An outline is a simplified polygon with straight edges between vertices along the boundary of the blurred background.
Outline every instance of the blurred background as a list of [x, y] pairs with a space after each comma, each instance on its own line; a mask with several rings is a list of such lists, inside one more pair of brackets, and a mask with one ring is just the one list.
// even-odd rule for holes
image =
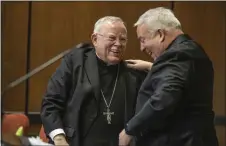
[[[126, 23], [128, 30], [128, 43], [125, 58], [148, 60], [148, 57], [140, 52], [139, 47], [139, 42], [136, 35], [136, 30], [133, 25], [141, 14], [150, 8], [162, 6], [172, 9], [182, 24], [183, 30], [202, 45], [213, 62], [215, 71], [214, 98], [213, 97], [214, 109], [217, 117], [216, 124], [217, 135], [221, 146], [226, 146], [226, 126], [225, 122], [226, 110], [226, 104], [225, 85], [226, 81], [225, 74], [226, 63], [225, 59], [226, 51], [226, 2], [174, 2], [170, 1], [164, 2], [160, 1], [156, 2], [81, 2], [41, 2], [36, 1], [10, 2], [5, 1], [1, 3], [1, 39], [2, 47], [1, 74], [1, 81], [2, 83], [1, 90], [5, 89], [7, 85], [55, 56], [81, 42], [85, 42], [90, 41], [90, 36], [92, 32], [94, 24], [99, 18], [108, 15], [113, 15], [121, 17]], [[32, 77], [28, 80], [9, 90], [1, 97], [3, 111], [7, 113], [24, 113], [29, 117], [30, 123], [28, 130], [28, 135], [38, 135], [41, 125], [40, 116], [39, 114], [42, 97], [47, 85], [48, 80], [61, 61], [59, 60]]]

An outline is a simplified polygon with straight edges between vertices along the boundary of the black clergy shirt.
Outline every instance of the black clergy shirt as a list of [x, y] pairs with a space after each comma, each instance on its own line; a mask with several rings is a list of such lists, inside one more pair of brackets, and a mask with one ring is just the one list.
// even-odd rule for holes
[[107, 102], [107, 104], [109, 104], [112, 94], [116, 79], [118, 68], [119, 70], [119, 72], [118, 81], [116, 85], [115, 93], [110, 106], [110, 111], [115, 113], [111, 116], [112, 120], [111, 119], [111, 124], [108, 124], [107, 120], [106, 115], [102, 115], [104, 111], [105, 113], [107, 108], [105, 102], [102, 96], [102, 94], [100, 94], [100, 103], [99, 114], [97, 118], [88, 133], [83, 139], [82, 137], [82, 146], [114, 146], [118, 145], [118, 138], [119, 134], [123, 128], [124, 127], [124, 123], [125, 101], [125, 82], [122, 76], [122, 67], [121, 69], [117, 67], [122, 65], [118, 64], [119, 65], [108, 65], [97, 57], [98, 67], [99, 71], [100, 85], [101, 90], [102, 90]]

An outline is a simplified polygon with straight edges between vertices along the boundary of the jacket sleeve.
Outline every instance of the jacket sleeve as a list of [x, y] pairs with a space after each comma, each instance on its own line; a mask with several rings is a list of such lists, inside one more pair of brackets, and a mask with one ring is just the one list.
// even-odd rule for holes
[[48, 83], [46, 92], [43, 98], [41, 108], [41, 119], [46, 133], [48, 136], [50, 132], [56, 129], [63, 129], [62, 120], [62, 116], [69, 93], [71, 87], [72, 73], [72, 64], [71, 57], [70, 55], [66, 55], [62, 60], [62, 61], [60, 65], [56, 70], [54, 74], [51, 77]]
[[[163, 128], [166, 124], [166, 118], [171, 115], [174, 111], [176, 106], [177, 106], [178, 102], [182, 97], [183, 92], [187, 85], [192, 68], [192, 61], [188, 59], [180, 59], [180, 60], [175, 57], [169, 60], [160, 63], [156, 63], [152, 68], [153, 72], [149, 73], [142, 85], [138, 95], [138, 99], [149, 98], [144, 104], [141, 109], [127, 124], [125, 128], [127, 134], [136, 136], [141, 134], [146, 130], [159, 130]], [[153, 93], [150, 92], [151, 88], [154, 88]]]

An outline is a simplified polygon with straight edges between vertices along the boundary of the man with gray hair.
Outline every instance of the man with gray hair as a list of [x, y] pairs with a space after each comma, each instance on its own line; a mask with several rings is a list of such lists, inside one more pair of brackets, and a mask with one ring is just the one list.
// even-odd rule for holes
[[141, 84], [146, 74], [141, 73], [131, 69], [127, 68], [123, 60], [123, 54], [126, 48], [127, 40], [127, 30], [121, 18], [112, 16], [107, 16], [100, 19], [96, 22], [92, 36], [91, 35], [92, 45], [80, 45], [73, 48], [71, 52], [64, 57], [61, 64], [53, 75], [49, 81], [47, 89], [42, 102], [41, 117], [46, 135], [56, 145], [87, 146], [114, 146], [118, 145], [118, 135], [128, 121], [135, 114], [136, 97]]
[[[178, 20], [170, 9], [160, 7], [158, 8], [151, 9], [144, 13], [135, 24], [137, 28], [137, 35], [140, 42], [141, 50], [149, 55], [154, 59], [152, 67], [149, 72], [140, 89], [137, 97], [136, 114], [126, 125], [124, 130], [119, 135], [119, 146], [125, 146], [130, 144], [133, 137], [135, 137], [137, 146], [218, 146], [218, 141], [217, 139], [213, 121], [214, 115], [212, 103], [213, 97], [213, 82], [214, 72], [211, 60], [208, 57], [203, 48], [182, 31], [180, 22]], [[137, 68], [142, 68], [147, 65], [142, 60], [129, 60], [130, 65], [129, 66]]]

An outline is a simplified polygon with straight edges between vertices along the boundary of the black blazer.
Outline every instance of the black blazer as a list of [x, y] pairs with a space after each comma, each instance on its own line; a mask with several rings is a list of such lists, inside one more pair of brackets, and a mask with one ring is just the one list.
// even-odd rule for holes
[[180, 35], [174, 40], [168, 48], [154, 63], [151, 70], [144, 81], [138, 94], [138, 100], [136, 110], [136, 114], [128, 123], [126, 127], [127, 133], [136, 136], [137, 140], [137, 146], [217, 146], [218, 144], [213, 122], [214, 117], [214, 113], [212, 110], [213, 88], [214, 73], [212, 63], [202, 48], [190, 38], [186, 35]]
[[[45, 131], [47, 135], [53, 130], [58, 128], [62, 128], [65, 132], [69, 143], [74, 146], [79, 146], [80, 137], [82, 137], [79, 133], [86, 133], [94, 121], [98, 114], [99, 99], [101, 98], [99, 83], [99, 77], [96, 54], [95, 55], [95, 50], [92, 46], [88, 45], [81, 45], [72, 49], [72, 51], [64, 57], [61, 64], [57, 69], [50, 79], [48, 85], [47, 90], [42, 101], [41, 116], [42, 121]], [[135, 114], [136, 99], [139, 88], [142, 82], [146, 75], [145, 73], [139, 73], [133, 70], [129, 69], [123, 64], [122, 65], [124, 70], [122, 75], [125, 77], [126, 89], [126, 104], [125, 111], [125, 123]], [[81, 111], [81, 106], [82, 108], [88, 99], [89, 106], [84, 106], [86, 107], [85, 111]], [[80, 115], [81, 113], [85, 114], [85, 119], [80, 120]], [[80, 122], [83, 122], [83, 128], [82, 130]]]

